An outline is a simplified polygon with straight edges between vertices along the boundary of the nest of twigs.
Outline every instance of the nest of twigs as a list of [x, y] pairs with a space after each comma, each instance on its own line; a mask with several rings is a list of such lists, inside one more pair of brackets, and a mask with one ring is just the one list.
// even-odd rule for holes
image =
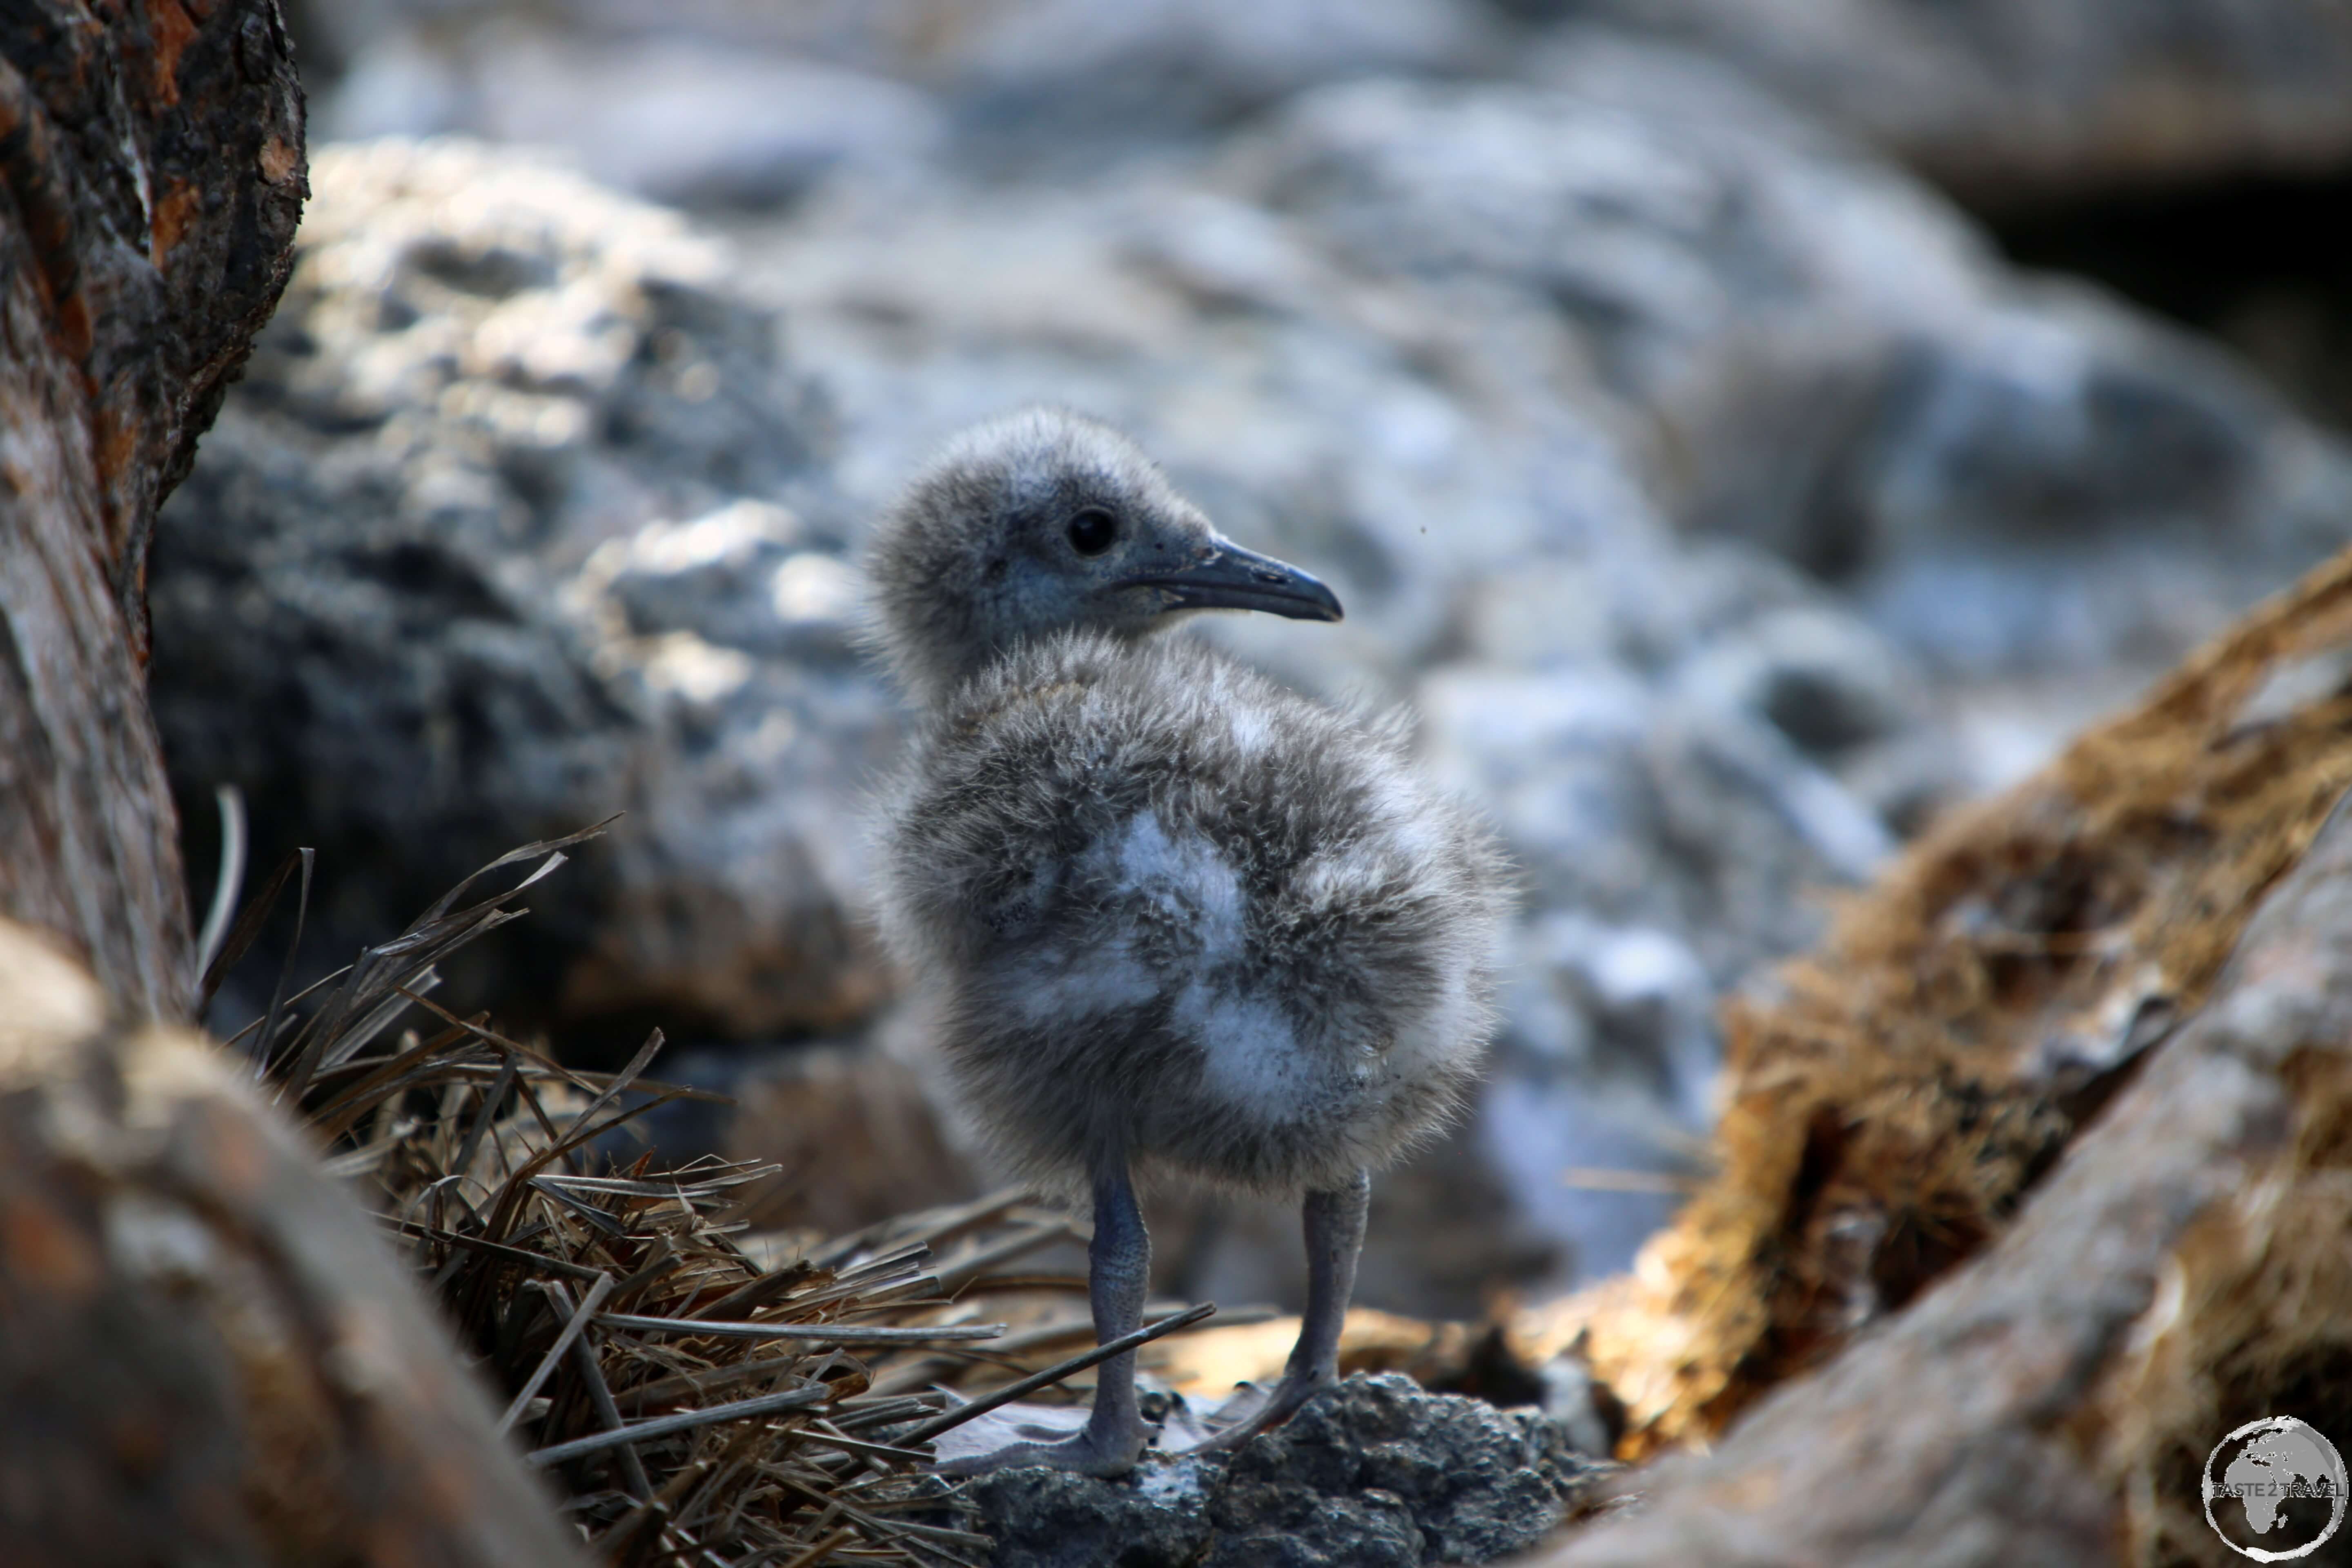
[[[294, 996], [282, 977], [267, 1014], [234, 1038], [279, 1100], [323, 1141], [330, 1170], [352, 1181], [416, 1268], [504, 1410], [500, 1422], [557, 1488], [588, 1545], [610, 1564], [969, 1563], [986, 1538], [950, 1524], [928, 1445], [945, 1430], [1206, 1315], [1199, 1308], [967, 1401], [937, 1386], [945, 1374], [977, 1363], [1025, 1370], [1022, 1356], [1092, 1343], [1088, 1323], [1066, 1312], [1012, 1335], [971, 1298], [1051, 1283], [999, 1271], [1070, 1237], [1066, 1219], [1010, 1194], [830, 1239], [761, 1237], [747, 1218], [772, 1166], [704, 1160], [666, 1171], [629, 1136], [636, 1118], [691, 1091], [646, 1078], [663, 1043], [657, 1032], [618, 1074], [583, 1073], [434, 1001], [440, 961], [522, 911], [515, 901], [593, 830], [514, 851], [450, 892], [405, 931]], [[253, 901], [206, 975], [206, 1001], [298, 875], [297, 943], [311, 871], [306, 851], [281, 867]]]

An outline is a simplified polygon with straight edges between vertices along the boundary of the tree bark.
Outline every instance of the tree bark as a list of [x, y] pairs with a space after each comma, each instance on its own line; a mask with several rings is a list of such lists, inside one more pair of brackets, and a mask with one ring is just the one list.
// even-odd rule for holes
[[144, 565], [155, 517], [285, 283], [305, 184], [302, 101], [277, 0], [0, 0], [0, 1557], [12, 1568], [173, 1563], [559, 1564], [576, 1557], [544, 1500], [493, 1430], [486, 1404], [372, 1224], [216, 1047], [176, 1027], [194, 983], [173, 811], [144, 692]]
[[194, 445], [283, 287], [305, 185], [301, 97], [275, 0], [9, 0], [0, 6], [0, 911], [55, 931], [89, 963], [118, 1005], [139, 1016], [173, 1017], [185, 1011], [193, 980], [175, 821], [144, 693], [146, 554], [158, 506], [188, 468]]
[[114, 1564], [445, 1564], [454, 1568], [536, 1568], [576, 1560], [544, 1499], [493, 1431], [482, 1395], [353, 1199], [319, 1173], [302, 1143], [255, 1099], [248, 1079], [209, 1041], [173, 1027], [114, 1021], [89, 976], [38, 933], [0, 920], [0, 1557], [12, 1568], [96, 1568]]

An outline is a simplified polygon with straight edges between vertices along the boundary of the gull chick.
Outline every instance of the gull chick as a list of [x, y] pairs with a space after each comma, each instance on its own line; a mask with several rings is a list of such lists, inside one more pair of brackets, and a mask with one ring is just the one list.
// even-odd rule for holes
[[[1302, 1331], [1278, 1388], [1215, 1438], [1228, 1444], [1287, 1415], [1336, 1373], [1336, 1352], [1365, 1225], [1370, 1177], [1441, 1129], [1461, 1102], [1490, 1032], [1489, 993], [1508, 873], [1489, 829], [1416, 771], [1400, 721], [1372, 722], [1306, 699], [1192, 640], [1156, 636], [1191, 612], [1225, 608], [1337, 622], [1338, 598], [1307, 573], [1233, 544], [1121, 434], [1077, 416], [1040, 409], [970, 430], [923, 471], [874, 537], [867, 560], [879, 649], [922, 716], [915, 745], [884, 799], [882, 928], [905, 973], [937, 1003], [945, 1067], [975, 1122], [1016, 1167], [1044, 1186], [1091, 1194], [1090, 1299], [1100, 1342], [1139, 1327], [1150, 1258], [1134, 1183], [1155, 1170], [1188, 1173], [1232, 1189], [1302, 1198], [1310, 1279]], [[1108, 1476], [1132, 1468], [1147, 1441], [1129, 1353], [1103, 1363], [1088, 1425], [1065, 1442], [1019, 1444], [955, 1468], [1044, 1463]]]

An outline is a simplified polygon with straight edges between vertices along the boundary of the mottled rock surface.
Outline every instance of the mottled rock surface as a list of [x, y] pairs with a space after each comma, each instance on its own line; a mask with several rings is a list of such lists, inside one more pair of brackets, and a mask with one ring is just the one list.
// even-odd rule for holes
[[1505, 289], [1568, 326], [1607, 392], [1631, 406], [1667, 476], [1661, 498], [1685, 527], [1751, 539], [1856, 595], [1891, 636], [1947, 669], [1972, 674], [2103, 665], [2200, 637], [2344, 538], [2352, 477], [2341, 447], [2296, 424], [2279, 397], [2209, 350], [2084, 292], [2026, 282], [1999, 266], [1964, 218], [1910, 182], [1766, 100], [1668, 51], [1596, 38], [1553, 89], [1381, 81], [1322, 90], [1298, 100], [1266, 137], [1259, 187], [1365, 272], [1459, 286], [1472, 279]]
[[[819, 151], [904, 149], [907, 115], [873, 101], [898, 83], [917, 85], [951, 115], [959, 140], [1008, 140], [1031, 161], [1083, 140], [1092, 150], [1200, 129], [1312, 84], [1383, 72], [1540, 78], [1549, 46], [1603, 22], [1726, 61], [1879, 146], [1988, 199], [2013, 201], [2251, 172], [2342, 168], [2352, 156], [2352, 16], [2332, 0], [2001, 0], [1933, 7], [1895, 0], [965, 0], [959, 3], [777, 5], [756, 0], [690, 0], [653, 10], [604, 0], [304, 0], [305, 41], [349, 72], [322, 107], [335, 134], [522, 128], [583, 147], [593, 166], [614, 177], [658, 165], [614, 139], [616, 126], [720, 168], [758, 148], [786, 168]], [[583, 39], [609, 60], [646, 45], [702, 49], [708, 58], [706, 118], [653, 90], [645, 108], [616, 105], [593, 67], [559, 78], [544, 65], [550, 54]], [[742, 88], [744, 56], [807, 59], [872, 83], [874, 92], [814, 91], [812, 100], [836, 110], [835, 129]], [[733, 150], [698, 125], [732, 116], [745, 137]], [[521, 107], [500, 101], [520, 77]]]
[[[292, 284], [242, 384], [162, 522], [152, 573], [153, 699], [184, 815], [202, 831], [215, 784], [237, 784], [251, 802], [260, 866], [302, 843], [320, 851], [315, 952], [336, 953], [390, 933], [467, 872], [517, 844], [629, 813], [561, 892], [551, 892], [488, 1001], [551, 1008], [558, 1021], [627, 1033], [646, 1020], [735, 1035], [842, 1026], [871, 1011], [884, 983], [850, 912], [859, 879], [852, 793], [895, 733], [887, 708], [848, 653], [849, 589], [839, 532], [822, 524], [829, 425], [821, 395], [782, 361], [772, 315], [728, 289], [720, 251], [663, 213], [543, 166], [453, 143], [324, 150]], [[242, 1025], [256, 998], [232, 993], [223, 1015]]]
[[1571, 1451], [1557, 1425], [1528, 1411], [1499, 1411], [1475, 1399], [1427, 1394], [1402, 1376], [1354, 1377], [1318, 1397], [1285, 1426], [1255, 1439], [1226, 1459], [1151, 1458], [1131, 1477], [1110, 1482], [1039, 1468], [1000, 1472], [969, 1485], [978, 1528], [996, 1538], [992, 1568], [1418, 1568], [1424, 1564], [1485, 1563], [1530, 1549], [1571, 1515], [1602, 1468]]
[[2049, 200], [2072, 194], [2262, 172], [2342, 168], [2352, 156], [2352, 15], [2332, 0], [1979, 0], [1929, 7], [1894, 0], [1609, 0], [1570, 5], [1560, 0], [1506, 0], [1518, 10], [1616, 22], [1690, 45], [1738, 67], [1936, 175], [1990, 201]]
[[331, 136], [446, 132], [517, 136], [572, 147], [593, 173], [663, 195], [761, 200], [795, 193], [829, 165], [870, 165], [937, 152], [994, 167], [1099, 162], [1103, 155], [1201, 134], [1309, 85], [1384, 71], [1473, 70], [1495, 62], [1501, 32], [1482, 6], [1455, 0], [992, 0], [787, 5], [759, 0], [690, 0], [656, 9], [601, 0], [303, 0], [306, 34], [341, 76], [320, 110]]

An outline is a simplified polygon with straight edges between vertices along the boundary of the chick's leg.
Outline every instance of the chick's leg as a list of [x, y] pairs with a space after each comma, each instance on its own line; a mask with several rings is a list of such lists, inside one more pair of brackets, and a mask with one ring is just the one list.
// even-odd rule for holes
[[1300, 1331], [1280, 1383], [1259, 1406], [1254, 1394], [1228, 1402], [1214, 1419], [1224, 1423], [1203, 1448], [1230, 1447], [1291, 1415], [1318, 1389], [1337, 1379], [1339, 1344], [1365, 1231], [1369, 1199], [1369, 1173], [1360, 1171], [1350, 1184], [1334, 1190], [1309, 1192], [1303, 1205], [1303, 1226], [1308, 1260], [1307, 1297]]
[[[1045, 1465], [1100, 1476], [1121, 1475], [1134, 1467], [1150, 1433], [1140, 1416], [1135, 1382], [1135, 1352], [1128, 1352], [1100, 1364], [1094, 1404], [1087, 1425], [1075, 1436], [1060, 1442], [1024, 1443], [939, 1465], [943, 1473], [970, 1475], [1013, 1466]], [[1106, 1343], [1140, 1329], [1150, 1268], [1150, 1242], [1124, 1163], [1099, 1174], [1094, 1190], [1095, 1232], [1089, 1249], [1089, 1296], [1097, 1343]]]

